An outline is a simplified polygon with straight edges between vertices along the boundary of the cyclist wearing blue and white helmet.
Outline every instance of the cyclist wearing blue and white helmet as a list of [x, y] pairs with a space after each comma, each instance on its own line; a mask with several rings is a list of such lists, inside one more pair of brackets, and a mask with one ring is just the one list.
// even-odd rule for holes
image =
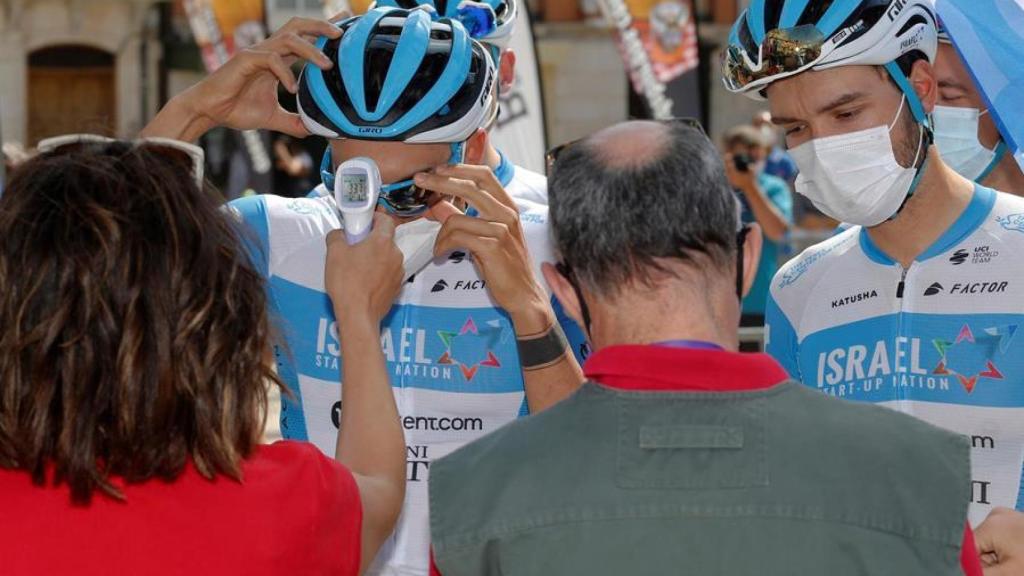
[[784, 265], [773, 281], [766, 315], [766, 349], [798, 380], [836, 396], [885, 405], [964, 434], [974, 442], [971, 522], [979, 522], [996, 506], [1024, 508], [1024, 334], [1015, 334], [1024, 323], [1024, 201], [965, 180], [945, 164], [932, 144], [931, 118], [940, 88], [933, 65], [938, 42], [935, 16], [931, 0], [755, 0], [734, 25], [722, 68], [727, 89], [768, 101], [774, 122], [784, 128], [790, 152], [801, 170], [795, 187], [831, 217], [854, 226]]
[[[499, 83], [499, 94], [503, 97], [510, 94], [515, 83], [517, 55], [509, 46], [519, 17], [518, 0], [377, 0], [373, 6], [382, 7], [390, 6], [410, 9], [418, 7], [428, 10], [437, 17], [446, 17], [461, 21], [473, 38], [479, 40], [487, 48], [497, 64]], [[519, 202], [531, 202], [548, 205], [546, 176], [511, 163], [502, 152], [491, 146], [486, 154], [485, 163], [493, 169], [512, 197]]]
[[959, 54], [940, 19], [939, 24], [939, 46], [934, 67], [939, 89], [937, 104], [933, 114], [936, 144], [945, 162], [964, 177], [992, 188], [1024, 196], [1024, 172], [1014, 158], [1001, 134], [987, 102], [979, 90], [971, 73]]
[[[406, 433], [408, 449], [408, 500], [394, 538], [385, 546], [372, 572], [388, 574], [426, 574], [429, 567], [426, 481], [429, 462], [529, 411], [541, 410], [571, 392], [565, 383], [581, 381], [572, 353], [553, 366], [522, 371], [516, 337], [541, 334], [562, 322], [579, 348], [583, 335], [567, 317], [557, 318], [534, 263], [553, 260], [546, 225], [546, 205], [518, 201], [502, 189], [510, 185], [500, 166], [487, 171], [488, 128], [497, 115], [498, 82], [493, 58], [486, 47], [472, 39], [459, 20], [436, 17], [426, 10], [381, 7], [337, 23], [343, 35], [337, 40], [321, 39], [317, 44], [336, 65], [325, 71], [307, 64], [298, 85], [299, 114], [310, 132], [330, 139], [323, 172], [328, 187], [336, 163], [358, 156], [372, 157], [380, 167], [383, 183], [381, 207], [404, 222], [427, 218], [445, 221], [433, 251], [443, 257], [424, 268], [404, 289], [384, 328], [384, 346]], [[286, 437], [308, 438], [329, 452], [334, 444], [337, 392], [332, 379], [321, 376], [338, 370], [329, 308], [311, 310], [308, 298], [319, 298], [320, 283], [309, 284], [308, 269], [322, 269], [322, 241], [302, 246], [285, 223], [277, 243], [270, 231], [271, 279], [282, 311], [287, 300], [303, 307], [283, 313], [304, 336], [293, 340], [294, 366], [282, 365], [281, 374], [295, 378], [297, 402], [285, 401], [281, 426]], [[330, 228], [335, 216], [319, 210], [333, 201], [329, 195], [297, 201], [298, 210], [314, 212], [300, 217], [309, 226]], [[466, 201], [477, 218], [455, 213], [449, 202], [430, 199], [429, 190]], [[481, 166], [477, 171], [433, 170], [434, 166], [461, 162]], [[248, 217], [272, 208], [268, 197], [263, 207], [235, 203]], [[290, 201], [280, 200], [283, 221], [291, 219]], [[472, 191], [461, 190], [474, 181]]]
[[[471, 38], [460, 21], [433, 17], [428, 11], [380, 8], [336, 23], [336, 29], [316, 41], [316, 51], [297, 82], [274, 54], [269, 57], [271, 70], [252, 83], [232, 82], [220, 70], [168, 108], [187, 109], [240, 129], [270, 125], [299, 135], [312, 133], [330, 139], [324, 179], [330, 181], [336, 164], [355, 157], [369, 157], [378, 164], [383, 185], [376, 223], [386, 229], [396, 223], [395, 240], [404, 251], [437, 256], [406, 282], [381, 327], [380, 342], [405, 433], [407, 493], [399, 524], [370, 569], [371, 574], [427, 575], [429, 568], [428, 480], [430, 462], [532, 411], [544, 409], [570, 394], [583, 380], [574, 353], [584, 340], [580, 329], [555, 311], [538, 266], [553, 259], [547, 226], [547, 206], [527, 202], [518, 206], [484, 162], [489, 143], [486, 128], [497, 112], [497, 71], [487, 48]], [[293, 393], [282, 401], [281, 430], [286, 438], [312, 441], [323, 451], [333, 455], [340, 418], [357, 418], [339, 403], [339, 367], [374, 363], [372, 355], [342, 357], [342, 349], [355, 341], [349, 325], [340, 325], [325, 289], [326, 236], [342, 224], [332, 193], [294, 199], [270, 196], [247, 197], [230, 203], [253, 232], [256, 265], [267, 278], [288, 347], [277, 355], [278, 371]], [[257, 88], [276, 87], [277, 76], [297, 95], [299, 114], [293, 117], [277, 109], [276, 90], [266, 89], [269, 101], [249, 102]], [[342, 279], [332, 275], [333, 287], [348, 282], [369, 292], [381, 289], [365, 284], [373, 258], [351, 259]], [[174, 136], [179, 125], [191, 139], [196, 120], [162, 112], [147, 133]], [[233, 107], [233, 102], [209, 86], [231, 84], [235, 97], [262, 111], [235, 123], [227, 112], [209, 112]], [[573, 344], [571, 351], [560, 331], [564, 328]], [[229, 62], [224, 69], [245, 70]], [[461, 212], [468, 205], [477, 216]], [[344, 253], [356, 254], [363, 244]]]

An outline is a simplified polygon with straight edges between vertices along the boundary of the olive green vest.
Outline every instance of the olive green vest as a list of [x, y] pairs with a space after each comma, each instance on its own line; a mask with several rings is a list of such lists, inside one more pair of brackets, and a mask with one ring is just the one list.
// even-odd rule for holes
[[761, 391], [722, 393], [623, 392], [588, 383], [569, 399], [547, 411], [513, 423], [433, 464], [430, 478], [431, 536], [436, 564], [444, 576], [513, 575], [847, 575], [939, 576], [961, 574], [959, 562], [970, 488], [967, 440], [884, 408], [838, 400], [791, 382]]

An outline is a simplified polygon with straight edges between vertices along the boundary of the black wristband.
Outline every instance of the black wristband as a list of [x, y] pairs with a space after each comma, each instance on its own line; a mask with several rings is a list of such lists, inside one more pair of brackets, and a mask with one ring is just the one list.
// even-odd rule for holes
[[560, 325], [556, 322], [553, 326], [542, 334], [523, 339], [517, 338], [517, 345], [521, 367], [525, 370], [533, 370], [545, 368], [555, 364], [563, 359], [568, 348], [568, 342]]

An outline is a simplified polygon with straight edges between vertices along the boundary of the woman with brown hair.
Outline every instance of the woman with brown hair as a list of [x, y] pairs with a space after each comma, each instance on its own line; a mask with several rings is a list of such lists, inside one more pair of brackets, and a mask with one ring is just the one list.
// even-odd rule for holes
[[[381, 219], [368, 239], [352, 248], [336, 233], [328, 238], [327, 287], [339, 320], [341, 344], [347, 357], [378, 357], [379, 362], [345, 364], [337, 461], [325, 457], [312, 445], [287, 441], [265, 446], [257, 445], [266, 415], [267, 382], [281, 386], [270, 364], [273, 337], [264, 282], [250, 262], [238, 224], [215, 195], [196, 184], [201, 168], [182, 143], [152, 140], [129, 142], [72, 137], [19, 167], [0, 199], [0, 454], [0, 571], [4, 574], [358, 574], [391, 532], [405, 493], [405, 446], [379, 343], [379, 325], [402, 284], [402, 256], [393, 243], [393, 225]], [[331, 27], [308, 21], [292, 24], [310, 35]], [[334, 282], [340, 268], [361, 270], [358, 279]]]
[[[197, 187], [186, 158], [166, 143], [77, 142], [24, 163], [0, 199], [0, 440], [0, 556], [4, 574], [179, 574], [183, 573], [250, 574], [356, 574], [361, 560], [370, 561], [396, 518], [404, 491], [404, 448], [393, 398], [385, 375], [347, 372], [342, 401], [354, 411], [377, 414], [371, 425], [343, 420], [338, 463], [323, 456], [311, 444], [288, 442], [257, 446], [266, 417], [267, 383], [281, 384], [267, 360], [273, 344], [262, 277], [250, 264], [231, 214], [219, 208], [216, 196]], [[375, 271], [363, 286], [385, 304], [357, 301], [361, 294], [330, 292], [340, 315], [348, 320], [340, 338], [360, 354], [380, 354], [378, 327], [401, 283], [401, 256], [392, 242], [388, 222], [381, 221], [366, 244], [352, 249], [332, 237], [330, 267], [372, 257]]]

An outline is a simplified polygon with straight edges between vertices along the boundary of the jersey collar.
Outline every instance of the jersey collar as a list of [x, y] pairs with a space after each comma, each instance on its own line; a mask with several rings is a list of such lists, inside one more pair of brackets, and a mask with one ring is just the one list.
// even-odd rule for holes
[[626, 391], [673, 392], [701, 391], [724, 392], [753, 391], [767, 389], [788, 380], [787, 374], [779, 364], [765, 354], [746, 354], [724, 351], [690, 349], [653, 345], [622, 345], [603, 348], [592, 355], [585, 364], [584, 371], [587, 378], [609, 388]]
[[[970, 202], [966, 208], [957, 219], [926, 251], [916, 258], [919, 263], [942, 254], [950, 250], [979, 228], [991, 212], [996, 200], [996, 193], [991, 189], [976, 184], [974, 193]], [[895, 261], [879, 248], [870, 237], [866, 229], [862, 228], [859, 235], [859, 242], [863, 251], [868, 258], [876, 263], [888, 266], [895, 265]]]
[[515, 165], [508, 161], [507, 157], [499, 150], [498, 152], [500, 159], [499, 165], [493, 169], [494, 174], [502, 186], [506, 188], [514, 177], [515, 169]]

